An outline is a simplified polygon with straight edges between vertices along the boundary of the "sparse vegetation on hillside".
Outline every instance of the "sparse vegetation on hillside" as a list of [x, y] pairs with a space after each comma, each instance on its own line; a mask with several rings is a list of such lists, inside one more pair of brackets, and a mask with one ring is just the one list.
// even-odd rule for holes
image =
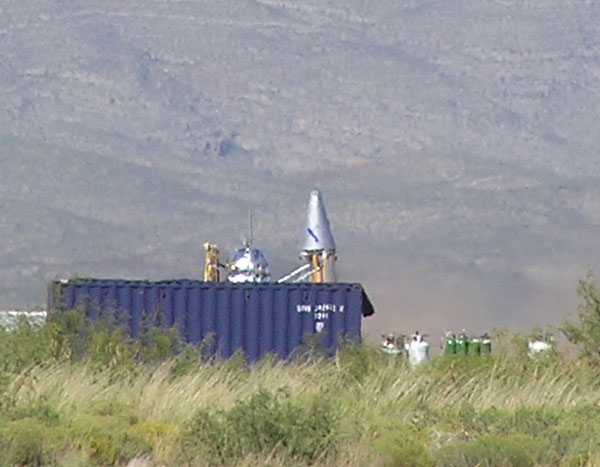
[[249, 210], [255, 212], [254, 243], [268, 255], [272, 277], [279, 278], [298, 267], [297, 252], [309, 189], [322, 189], [339, 251], [339, 279], [363, 282], [390, 323], [399, 304], [437, 314], [440, 331], [467, 322], [469, 310], [480, 318], [468, 326], [482, 330], [500, 314], [513, 326], [530, 326], [543, 308], [545, 322], [556, 322], [571, 305], [571, 285], [585, 266], [600, 267], [597, 246], [600, 235], [599, 132], [594, 130], [600, 102], [598, 2], [547, 0], [484, 0], [468, 4], [438, 0], [377, 1], [271, 0], [168, 1], [163, 0], [3, 1], [0, 21], [0, 166], [2, 174], [0, 232], [0, 306], [22, 308], [45, 303], [45, 284], [54, 278], [81, 276], [163, 279], [202, 276], [203, 242], [218, 242], [224, 260], [240, 243]]
[[[600, 380], [585, 341], [580, 341], [583, 352], [575, 358], [558, 351], [535, 359], [527, 357], [521, 340], [497, 336], [494, 356], [439, 358], [418, 370], [410, 370], [402, 358], [389, 358], [370, 347], [342, 349], [335, 358], [287, 363], [268, 358], [249, 368], [240, 356], [224, 362], [206, 362], [195, 349], [185, 348], [175, 357], [171, 356], [172, 346], [178, 344], [170, 333], [158, 333], [140, 342], [130, 343], [109, 323], [92, 323], [76, 312], [59, 315], [37, 333], [24, 324], [13, 333], [0, 332], [0, 465], [125, 465], [134, 458], [146, 465], [377, 465], [381, 466], [550, 465], [596, 465], [600, 464]], [[584, 310], [598, 297], [591, 281], [585, 281]], [[571, 326], [589, 329], [585, 313]]]

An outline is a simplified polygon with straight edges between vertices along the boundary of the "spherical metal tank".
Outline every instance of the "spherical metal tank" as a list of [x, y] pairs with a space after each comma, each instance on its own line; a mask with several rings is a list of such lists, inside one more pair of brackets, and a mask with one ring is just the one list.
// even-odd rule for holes
[[227, 264], [228, 281], [235, 283], [257, 283], [270, 282], [270, 275], [268, 263], [264, 254], [259, 249], [247, 247], [235, 250]]

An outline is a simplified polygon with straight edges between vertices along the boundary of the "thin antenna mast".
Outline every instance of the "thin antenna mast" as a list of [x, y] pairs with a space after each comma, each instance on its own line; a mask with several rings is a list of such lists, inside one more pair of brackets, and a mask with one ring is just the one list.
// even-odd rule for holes
[[250, 210], [249, 213], [249, 241], [248, 239], [249, 246], [252, 245], [253, 241], [253, 219], [252, 210]]

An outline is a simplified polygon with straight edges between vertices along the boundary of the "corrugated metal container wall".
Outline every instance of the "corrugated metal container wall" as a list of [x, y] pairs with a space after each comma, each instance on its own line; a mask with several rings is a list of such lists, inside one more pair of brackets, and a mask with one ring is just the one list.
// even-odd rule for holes
[[90, 317], [97, 319], [104, 311], [116, 312], [117, 319], [128, 328], [133, 337], [139, 336], [143, 326], [177, 326], [183, 340], [196, 344], [211, 337], [213, 342], [205, 351], [227, 359], [241, 349], [249, 362], [255, 362], [270, 352], [283, 359], [288, 358], [301, 345], [306, 334], [321, 334], [321, 347], [335, 350], [341, 337], [360, 342], [362, 317], [374, 314], [373, 307], [361, 285], [336, 283], [330, 284], [242, 284], [205, 282], [189, 280], [163, 281], [159, 282], [92, 279], [75, 279], [54, 282], [49, 286], [48, 309], [67, 310], [83, 305]]

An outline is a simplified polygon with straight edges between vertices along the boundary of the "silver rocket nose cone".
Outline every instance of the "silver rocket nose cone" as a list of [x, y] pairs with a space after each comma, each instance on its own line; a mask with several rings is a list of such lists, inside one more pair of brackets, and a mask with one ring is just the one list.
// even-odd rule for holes
[[334, 238], [331, 231], [329, 222], [319, 190], [313, 190], [310, 194], [305, 225], [301, 246], [302, 252], [326, 251], [331, 252], [335, 252], [336, 246]]

